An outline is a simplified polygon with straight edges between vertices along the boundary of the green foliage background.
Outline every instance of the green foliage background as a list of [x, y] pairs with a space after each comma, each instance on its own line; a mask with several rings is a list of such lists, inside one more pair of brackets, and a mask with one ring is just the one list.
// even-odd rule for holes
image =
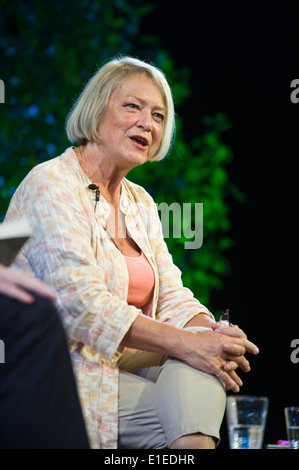
[[149, 163], [132, 171], [128, 177], [146, 188], [158, 202], [204, 203], [204, 245], [199, 250], [186, 250], [184, 246], [185, 238], [166, 238], [167, 243], [175, 261], [182, 271], [184, 282], [203, 303], [209, 304], [212, 293], [222, 287], [224, 278], [230, 271], [230, 264], [225, 251], [234, 244], [230, 233], [229, 202], [232, 198], [242, 201], [243, 195], [229, 179], [228, 166], [234, 156], [221, 137], [230, 126], [226, 116], [220, 113], [215, 116], [194, 116], [205, 130], [202, 134], [187, 139], [184, 134], [184, 126], [180, 116], [180, 108], [192, 91], [189, 84], [191, 69], [177, 67], [175, 61], [164, 48], [159, 37], [143, 34], [141, 26], [143, 20], [155, 6], [145, 0], [79, 0], [73, 3], [66, 0], [55, 0], [46, 3], [39, 0], [23, 1], [13, 1], [0, 0], [0, 78], [5, 82], [5, 103], [0, 105], [0, 217], [3, 218], [14, 190], [32, 167], [38, 163], [59, 155], [69, 144], [64, 129], [66, 116], [74, 100], [88, 79], [103, 62], [116, 55], [132, 55], [153, 62], [165, 72], [172, 88], [178, 115], [176, 142], [169, 156], [160, 163]]

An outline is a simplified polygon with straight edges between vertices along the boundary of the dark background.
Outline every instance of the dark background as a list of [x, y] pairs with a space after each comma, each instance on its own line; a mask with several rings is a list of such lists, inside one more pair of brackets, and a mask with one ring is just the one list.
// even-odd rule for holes
[[[243, 381], [242, 394], [269, 396], [270, 404], [264, 445], [286, 438], [283, 408], [289, 405], [299, 405], [299, 392], [298, 381], [299, 365], [291, 362], [291, 341], [299, 336], [299, 325], [297, 313], [297, 270], [298, 262], [297, 229], [298, 197], [297, 188], [297, 163], [299, 143], [299, 104], [292, 103], [290, 99], [292, 80], [298, 78], [298, 40], [299, 2], [244, 2], [215, 0], [175, 2], [165, 1], [157, 2], [155, 9], [143, 22], [143, 32], [158, 33], [178, 67], [189, 66], [192, 71], [191, 81], [194, 92], [186, 102], [181, 112], [187, 134], [196, 135], [199, 116], [221, 111], [226, 113], [233, 126], [223, 137], [234, 153], [234, 160], [230, 167], [230, 178], [236, 182], [246, 195], [246, 204], [232, 203], [230, 214], [235, 245], [229, 252], [232, 268], [231, 274], [225, 281], [223, 290], [214, 294], [214, 303], [230, 307], [232, 323], [237, 323], [260, 348], [258, 357], [249, 357], [252, 368], [249, 374], [240, 373]], [[227, 447], [227, 432], [223, 429], [221, 447]]]

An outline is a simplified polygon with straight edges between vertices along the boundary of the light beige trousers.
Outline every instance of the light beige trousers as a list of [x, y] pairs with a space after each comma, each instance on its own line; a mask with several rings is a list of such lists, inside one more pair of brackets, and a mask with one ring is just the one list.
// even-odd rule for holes
[[189, 434], [200, 433], [214, 437], [217, 443], [220, 439], [220, 429], [224, 414], [226, 401], [226, 392], [224, 386], [216, 377], [193, 368], [181, 361], [154, 353], [139, 351], [131, 351], [120, 360], [119, 409], [119, 448], [143, 449], [168, 448], [178, 438]]

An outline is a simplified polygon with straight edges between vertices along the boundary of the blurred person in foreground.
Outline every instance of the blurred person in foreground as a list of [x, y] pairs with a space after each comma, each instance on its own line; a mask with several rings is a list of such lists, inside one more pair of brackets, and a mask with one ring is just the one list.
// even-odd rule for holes
[[0, 265], [0, 337], [3, 348], [3, 359], [0, 363], [0, 449], [88, 449], [89, 445], [64, 329], [54, 304], [56, 297], [52, 290], [36, 279], [31, 278], [10, 268]]
[[86, 85], [67, 117], [67, 134], [74, 147], [70, 147], [61, 155], [37, 166], [28, 174], [13, 196], [7, 215], [8, 220], [26, 216], [33, 229], [34, 235], [17, 259], [17, 267], [34, 275], [55, 289], [69, 342], [83, 410], [92, 448], [214, 448], [220, 440], [219, 431], [225, 410], [226, 390], [239, 391], [242, 382], [236, 371], [238, 367], [245, 371], [251, 369], [244, 353], [258, 354], [258, 349], [237, 326], [233, 328], [216, 323], [213, 314], [182, 285], [181, 272], [173, 263], [164, 240], [156, 205], [146, 190], [125, 178], [127, 173], [136, 166], [162, 159], [169, 152], [174, 132], [174, 109], [171, 91], [163, 73], [154, 66], [134, 58], [124, 57], [111, 60], [98, 70]]

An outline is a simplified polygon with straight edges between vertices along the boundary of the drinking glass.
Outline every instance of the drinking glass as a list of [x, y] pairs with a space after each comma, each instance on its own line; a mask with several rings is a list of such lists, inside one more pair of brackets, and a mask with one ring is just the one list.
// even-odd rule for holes
[[261, 449], [263, 444], [264, 435], [269, 403], [269, 399], [266, 397], [240, 395], [238, 396], [228, 396], [227, 399], [226, 415], [229, 438], [229, 444], [231, 449]]
[[299, 449], [299, 407], [297, 407], [291, 406], [293, 407], [288, 407], [284, 408], [286, 425], [287, 435], [288, 440], [292, 449]]

